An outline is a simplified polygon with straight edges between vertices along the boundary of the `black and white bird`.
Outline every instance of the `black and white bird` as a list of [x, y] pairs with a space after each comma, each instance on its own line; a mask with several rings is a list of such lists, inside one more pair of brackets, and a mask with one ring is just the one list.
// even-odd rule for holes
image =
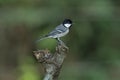
[[72, 21], [70, 19], [66, 19], [61, 23], [63, 24], [58, 25], [56, 28], [46, 35], [38, 40], [36, 41], [39, 42], [41, 40], [48, 38], [55, 38], [58, 42], [62, 42], [60, 39], [60, 37], [62, 37], [69, 33], [69, 30], [72, 25]]

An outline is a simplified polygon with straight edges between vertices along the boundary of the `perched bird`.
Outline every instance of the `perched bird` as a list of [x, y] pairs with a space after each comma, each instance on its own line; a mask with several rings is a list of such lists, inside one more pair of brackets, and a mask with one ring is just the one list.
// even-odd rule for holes
[[56, 28], [46, 35], [38, 40], [36, 41], [39, 42], [41, 40], [48, 38], [55, 38], [58, 42], [62, 43], [62, 40], [61, 42], [60, 37], [62, 37], [66, 35], [68, 32], [69, 34], [69, 29], [72, 25], [72, 21], [70, 19], [66, 19], [61, 23], [63, 24], [58, 25]]

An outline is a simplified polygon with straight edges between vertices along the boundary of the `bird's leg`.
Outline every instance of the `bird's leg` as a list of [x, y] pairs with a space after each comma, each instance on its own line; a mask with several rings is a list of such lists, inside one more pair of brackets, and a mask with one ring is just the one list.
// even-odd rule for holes
[[56, 40], [57, 40], [59, 45], [63, 45], [64, 47], [68, 48], [62, 40], [59, 39], [61, 38], [56, 38]]
[[62, 44], [61, 45], [65, 43], [61, 40], [59, 39], [61, 38], [56, 38], [58, 42], [58, 44]]

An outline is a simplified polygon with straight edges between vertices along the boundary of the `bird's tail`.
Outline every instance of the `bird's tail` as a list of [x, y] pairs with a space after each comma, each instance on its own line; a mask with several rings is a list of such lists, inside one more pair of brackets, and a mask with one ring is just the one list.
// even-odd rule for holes
[[47, 36], [45, 36], [40, 38], [35, 42], [37, 43], [42, 40], [45, 39], [50, 38]]

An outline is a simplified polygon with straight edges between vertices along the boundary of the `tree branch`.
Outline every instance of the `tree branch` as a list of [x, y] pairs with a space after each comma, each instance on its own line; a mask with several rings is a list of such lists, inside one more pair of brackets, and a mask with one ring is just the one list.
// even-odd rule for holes
[[54, 54], [51, 54], [49, 50], [41, 50], [33, 51], [35, 56], [39, 63], [40, 61], [41, 65], [42, 63], [45, 71], [45, 76], [43, 80], [58, 80], [58, 76], [59, 76], [62, 65], [68, 51], [68, 49], [65, 45], [59, 44], [58, 46], [57, 44], [56, 50]]

